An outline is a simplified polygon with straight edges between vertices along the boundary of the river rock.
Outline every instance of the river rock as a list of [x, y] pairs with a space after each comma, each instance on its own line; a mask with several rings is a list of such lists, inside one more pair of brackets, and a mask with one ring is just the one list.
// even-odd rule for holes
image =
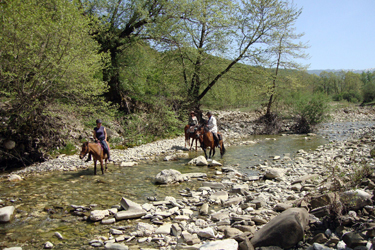
[[171, 229], [172, 225], [171, 223], [166, 223], [164, 224], [155, 230], [155, 234], [169, 234], [171, 233]]
[[128, 246], [124, 245], [126, 244], [120, 243], [109, 243], [105, 244], [105, 249], [112, 250], [127, 250], [129, 249]]
[[22, 250], [22, 247], [11, 247], [9, 248], [3, 248], [3, 250]]
[[21, 181], [24, 179], [20, 176], [16, 174], [11, 174], [10, 176], [9, 174], [8, 180], [12, 182]]
[[350, 190], [343, 193], [340, 198], [343, 203], [347, 205], [350, 209], [357, 210], [358, 210], [362, 208], [367, 205], [371, 205], [372, 203], [371, 199], [372, 195], [360, 189], [356, 189], [358, 190]]
[[277, 246], [281, 247], [285, 249], [290, 248], [297, 244], [303, 238], [304, 232], [309, 220], [309, 215], [306, 209], [302, 208], [290, 208], [280, 214], [274, 218], [268, 223], [255, 233], [253, 238], [251, 240], [252, 245], [256, 248], [256, 247], [267, 246]]
[[216, 250], [220, 249], [231, 250], [237, 250], [238, 248], [238, 244], [236, 240], [232, 239], [228, 239], [224, 240], [221, 240], [208, 242], [202, 245], [199, 249], [200, 250]]
[[194, 245], [200, 243], [200, 239], [199, 239], [197, 234], [190, 234], [189, 232], [185, 231], [184, 230], [181, 234], [182, 237], [185, 243], [189, 245]]
[[51, 249], [55, 246], [49, 241], [47, 241], [44, 245], [44, 249]]
[[10, 221], [15, 209], [15, 207], [13, 206], [5, 206], [7, 207], [0, 208], [0, 222], [8, 222]]
[[146, 211], [142, 209], [142, 207], [138, 204], [130, 200], [123, 197], [121, 201], [121, 206], [126, 210], [124, 211], [120, 211], [115, 214], [116, 221], [117, 220], [130, 219], [139, 218], [145, 215], [146, 213]]
[[349, 233], [345, 233], [342, 237], [342, 239], [346, 244], [347, 246], [353, 249], [354, 248], [360, 246], [366, 246], [367, 242], [359, 233], [355, 232], [347, 232]]
[[182, 175], [179, 171], [172, 169], [166, 169], [157, 174], [155, 178], [155, 182], [161, 184], [168, 184], [185, 181]]
[[205, 166], [209, 165], [208, 164], [208, 163], [205, 157], [204, 156], [200, 156], [198, 157], [197, 157], [188, 162], [188, 165]]
[[209, 205], [208, 203], [204, 203], [201, 207], [199, 211], [199, 214], [204, 216], [207, 215], [208, 215]]
[[132, 167], [136, 165], [138, 165], [138, 163], [136, 162], [122, 162], [120, 165], [120, 167]]
[[211, 166], [222, 166], [222, 164], [220, 162], [213, 160], [211, 161], [210, 161], [208, 165]]
[[236, 228], [228, 227], [224, 229], [224, 237], [227, 238], [234, 238], [234, 237], [242, 234], [244, 233], [240, 230]]
[[202, 187], [209, 187], [213, 189], [224, 189], [225, 187], [225, 185], [221, 183], [217, 182], [203, 182], [202, 185]]
[[109, 211], [107, 210], [93, 210], [95, 211], [91, 211], [90, 216], [90, 220], [93, 221], [99, 221], [103, 219], [107, 216], [109, 216]]
[[265, 176], [268, 179], [272, 179], [279, 178], [283, 177], [286, 171], [284, 170], [286, 169], [278, 168], [271, 168], [266, 171]]
[[219, 203], [228, 200], [228, 193], [225, 191], [218, 191], [218, 192], [211, 194], [210, 199], [214, 201]]
[[165, 156], [163, 160], [166, 161], [173, 161], [178, 160], [178, 156], [175, 154], [173, 155]]
[[199, 230], [197, 234], [201, 237], [206, 238], [215, 238], [215, 233], [213, 229], [210, 227], [209, 227]]

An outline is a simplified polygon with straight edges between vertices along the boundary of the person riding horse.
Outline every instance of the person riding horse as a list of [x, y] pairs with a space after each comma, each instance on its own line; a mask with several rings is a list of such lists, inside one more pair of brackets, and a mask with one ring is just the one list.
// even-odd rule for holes
[[215, 142], [216, 146], [217, 144], [219, 149], [220, 148], [219, 139], [217, 134], [217, 130], [218, 131], [216, 118], [213, 116], [211, 111], [207, 112], [207, 114], [209, 119], [206, 126], [213, 135]]
[[[102, 122], [101, 119], [97, 119], [96, 122], [97, 126], [94, 129], [93, 133], [93, 137], [96, 142], [100, 142], [101, 146], [102, 144], [103, 149], [108, 156], [108, 161], [112, 161], [110, 157], [110, 152], [107, 141], [107, 134], [106, 130], [104, 126], [102, 126]], [[89, 154], [89, 156], [87, 160], [85, 161], [87, 162], [91, 160], [91, 154]]]
[[[196, 116], [195, 117], [195, 113], [196, 112], [192, 111], [190, 113], [188, 125], [189, 125], [189, 132], [192, 133], [194, 132], [194, 130], [198, 124], [198, 120]], [[195, 128], [193, 129], [191, 128]]]

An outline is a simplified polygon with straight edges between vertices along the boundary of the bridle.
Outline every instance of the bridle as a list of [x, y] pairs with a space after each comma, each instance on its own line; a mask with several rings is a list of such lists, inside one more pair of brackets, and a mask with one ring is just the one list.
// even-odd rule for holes
[[87, 149], [86, 152], [82, 153], [82, 151], [80, 155], [81, 157], [82, 159], [88, 152], [89, 154], [90, 148], [89, 147], [89, 143], [87, 142], [86, 141], [85, 145]]

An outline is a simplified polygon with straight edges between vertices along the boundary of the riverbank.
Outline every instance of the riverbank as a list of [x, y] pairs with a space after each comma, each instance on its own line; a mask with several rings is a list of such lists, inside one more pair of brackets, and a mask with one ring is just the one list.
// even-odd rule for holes
[[[21, 204], [17, 208], [17, 219], [30, 218], [37, 220], [45, 213], [63, 208], [71, 212], [59, 220], [63, 221], [74, 228], [74, 223], [87, 223], [98, 228], [103, 227], [102, 233], [81, 238], [82, 249], [103, 248], [104, 244], [109, 250], [111, 245], [118, 244], [122, 247], [117, 249], [137, 249], [141, 246], [150, 248], [173, 249], [177, 246], [182, 249], [203, 249], [202, 245], [216, 242], [233, 244], [250, 244], [245, 239], [258, 237], [261, 228], [266, 227], [286, 209], [292, 207], [303, 209], [307, 208], [311, 218], [305, 230], [306, 236], [304, 242], [299, 239], [296, 243], [300, 249], [321, 249], [325, 247], [341, 249], [372, 244], [371, 233], [375, 210], [371, 196], [375, 185], [375, 179], [372, 173], [375, 167], [375, 161], [369, 157], [375, 139], [374, 126], [352, 127], [339, 126], [345, 129], [345, 140], [333, 140], [328, 144], [319, 146], [315, 151], [307, 152], [299, 150], [297, 156], [285, 155], [270, 155], [259, 164], [248, 166], [249, 169], [260, 174], [249, 175], [242, 173], [235, 164], [228, 164], [217, 168], [214, 174], [209, 176], [198, 175], [201, 182], [200, 187], [180, 190], [180, 196], [165, 197], [161, 200], [154, 200], [138, 205], [126, 201], [114, 207], [110, 204], [101, 208], [104, 214], [102, 218], [96, 217], [96, 204], [71, 204], [67, 198], [62, 205], [49, 209], [43, 204], [37, 206], [38, 210], [28, 214], [23, 211]], [[184, 151], [184, 139], [180, 137], [174, 139], [160, 141], [117, 152], [115, 160], [119, 162], [138, 162], [157, 158], [161, 160], [166, 156]], [[57, 170], [77, 170], [87, 168], [87, 165], [74, 166], [75, 162], [83, 162], [76, 156], [61, 156], [52, 162], [41, 164], [24, 172], [18, 172], [23, 176]], [[353, 199], [348, 204], [336, 199], [346, 191], [350, 191], [353, 186], [360, 187], [366, 197], [359, 207], [352, 207]], [[238, 123], [238, 116], [244, 116], [241, 112], [230, 113], [233, 128], [225, 132], [229, 142], [233, 140], [233, 144], [240, 143], [244, 133]], [[121, 214], [129, 210], [129, 205], [134, 208], [141, 208], [142, 220], [128, 219], [125, 223]], [[336, 118], [341, 119], [348, 118], [366, 124], [364, 120], [374, 120], [370, 114], [366, 118], [363, 114], [346, 116], [347, 112], [341, 111], [342, 117], [338, 118], [338, 111]], [[10, 206], [17, 200], [17, 196], [1, 197], [2, 206]], [[86, 178], [80, 174], [77, 178], [106, 182], [93, 176]], [[52, 241], [59, 250], [64, 239], [56, 241]], [[332, 131], [322, 135], [332, 139]], [[34, 244], [30, 242], [25, 244], [29, 250]], [[63, 238], [64, 230], [57, 233]], [[328, 123], [321, 126], [335, 125], [335, 123]], [[357, 230], [362, 233], [357, 236]], [[78, 222], [72, 218], [79, 218]], [[72, 178], [71, 182], [78, 181]], [[223, 114], [217, 113], [217, 117]], [[285, 234], [287, 238], [291, 235]]]
[[[179, 152], [186, 151], [184, 137], [181, 136], [176, 138], [161, 140], [131, 148], [120, 150], [115, 149], [111, 151], [111, 156], [115, 164], [117, 164], [164, 158], [164, 156], [170, 155]], [[255, 121], [260, 117], [260, 113], [256, 112], [224, 111], [215, 111], [214, 114], [217, 117], [219, 130], [223, 134], [224, 140], [226, 146], [242, 144], [242, 139], [254, 134], [258, 126]], [[66, 155], [61, 155], [56, 158], [42, 163], [38, 163], [13, 172], [24, 177], [31, 174], [39, 174], [44, 172], [57, 171], [76, 171], [80, 169], [86, 169], [93, 165], [92, 162], [86, 163], [79, 158], [78, 154], [70, 156]], [[367, 107], [349, 106], [350, 107], [336, 108], [328, 123], [320, 124], [316, 130], [323, 130], [331, 123], [346, 122], [371, 121], [375, 121], [375, 109], [371, 107]], [[286, 122], [283, 129], [284, 133], [288, 133], [290, 127], [294, 124]], [[357, 131], [344, 132], [346, 133], [355, 134]], [[324, 135], [329, 137], [329, 134]]]

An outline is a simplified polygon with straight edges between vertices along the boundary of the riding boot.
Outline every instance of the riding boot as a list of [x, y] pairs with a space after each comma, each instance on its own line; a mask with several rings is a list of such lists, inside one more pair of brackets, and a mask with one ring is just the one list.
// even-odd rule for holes
[[214, 137], [215, 143], [218, 147], [219, 149], [220, 147], [219, 140], [217, 134], [214, 134]]
[[110, 158], [110, 154], [109, 150], [107, 151], [108, 161], [114, 161]]
[[91, 161], [91, 153], [89, 153], [89, 155], [86, 161], [84, 162], [88, 162]]

